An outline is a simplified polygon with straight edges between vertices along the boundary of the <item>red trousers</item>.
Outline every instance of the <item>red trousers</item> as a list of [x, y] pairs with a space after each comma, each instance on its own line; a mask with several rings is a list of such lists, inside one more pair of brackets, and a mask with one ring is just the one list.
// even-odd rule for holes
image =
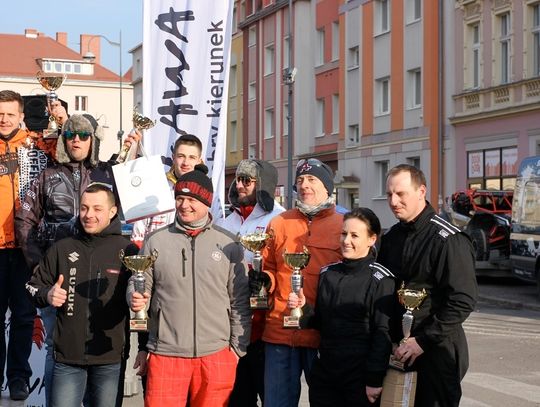
[[226, 407], [233, 388], [238, 360], [235, 352], [227, 347], [215, 353], [207, 356], [192, 358], [185, 358], [159, 355], [150, 353], [148, 364], [148, 371], [145, 401], [145, 407], [172, 407], [185, 406], [189, 395], [190, 407]]

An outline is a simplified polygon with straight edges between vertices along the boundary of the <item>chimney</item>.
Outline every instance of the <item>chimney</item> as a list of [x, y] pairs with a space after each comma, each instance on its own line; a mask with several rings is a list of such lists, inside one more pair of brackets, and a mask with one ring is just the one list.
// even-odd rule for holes
[[35, 29], [25, 29], [25, 37], [28, 38], [37, 38], [38, 34], [38, 31]]
[[56, 41], [60, 44], [67, 47], [67, 33], [65, 32], [57, 32], [56, 35]]
[[100, 40], [99, 36], [95, 35], [81, 34], [80, 37], [80, 53], [83, 58], [89, 51], [95, 56], [94, 63], [96, 64], [100, 64]]

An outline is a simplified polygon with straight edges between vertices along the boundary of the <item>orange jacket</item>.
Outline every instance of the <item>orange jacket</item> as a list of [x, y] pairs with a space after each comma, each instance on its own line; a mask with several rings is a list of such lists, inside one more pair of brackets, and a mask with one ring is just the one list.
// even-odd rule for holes
[[335, 206], [322, 211], [310, 220], [297, 209], [291, 209], [273, 218], [270, 222], [267, 229], [273, 238], [269, 240], [263, 252], [263, 268], [270, 276], [272, 283], [270, 291], [271, 302], [270, 309], [267, 313], [265, 327], [262, 340], [270, 343], [317, 348], [319, 344], [319, 332], [313, 329], [300, 329], [283, 328], [283, 317], [290, 314], [290, 310], [287, 306], [288, 297], [291, 291], [290, 277], [293, 271], [284, 263], [283, 252], [302, 252], [303, 246], [307, 247], [311, 255], [308, 266], [301, 271], [304, 277], [303, 288], [308, 304], [315, 305], [320, 269], [326, 265], [337, 262], [341, 259], [340, 244], [340, 237], [343, 215], [335, 213]]
[[29, 134], [26, 130], [20, 129], [13, 137], [6, 139], [0, 136], [0, 249], [15, 248], [16, 244], [14, 225], [15, 212], [20, 207], [19, 192], [19, 167], [17, 157], [17, 149], [21, 146], [26, 145], [26, 141]]

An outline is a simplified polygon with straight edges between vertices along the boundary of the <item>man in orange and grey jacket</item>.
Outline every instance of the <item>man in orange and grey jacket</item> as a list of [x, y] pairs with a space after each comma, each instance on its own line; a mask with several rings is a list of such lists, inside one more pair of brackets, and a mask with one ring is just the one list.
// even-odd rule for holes
[[309, 250], [311, 257], [309, 263], [302, 273], [304, 277], [303, 289], [308, 303], [315, 304], [320, 270], [323, 266], [339, 261], [341, 257], [339, 243], [343, 215], [336, 213], [333, 195], [333, 173], [329, 166], [316, 159], [301, 159], [297, 164], [295, 187], [298, 194], [296, 208], [285, 211], [271, 220], [267, 229], [272, 236], [263, 252], [263, 263], [265, 273], [261, 273], [263, 282], [269, 289], [271, 300], [271, 307], [266, 316], [265, 327], [262, 339], [266, 342], [265, 351], [265, 390], [264, 403], [265, 407], [283, 406], [297, 406], [301, 393], [300, 377], [303, 371], [307, 378], [316, 355], [319, 339], [319, 333], [313, 329], [297, 330], [283, 327], [283, 317], [290, 314], [287, 301], [291, 288], [290, 276], [292, 271], [284, 262], [283, 253], [302, 252], [304, 247]]

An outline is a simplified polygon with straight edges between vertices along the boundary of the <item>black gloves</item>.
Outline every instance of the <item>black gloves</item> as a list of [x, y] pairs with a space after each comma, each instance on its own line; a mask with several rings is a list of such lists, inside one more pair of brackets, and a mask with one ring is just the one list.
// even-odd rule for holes
[[259, 293], [262, 287], [264, 287], [268, 290], [271, 286], [271, 282], [270, 278], [268, 274], [263, 272], [258, 272], [254, 270], [250, 269], [248, 273], [250, 291], [252, 294]]

